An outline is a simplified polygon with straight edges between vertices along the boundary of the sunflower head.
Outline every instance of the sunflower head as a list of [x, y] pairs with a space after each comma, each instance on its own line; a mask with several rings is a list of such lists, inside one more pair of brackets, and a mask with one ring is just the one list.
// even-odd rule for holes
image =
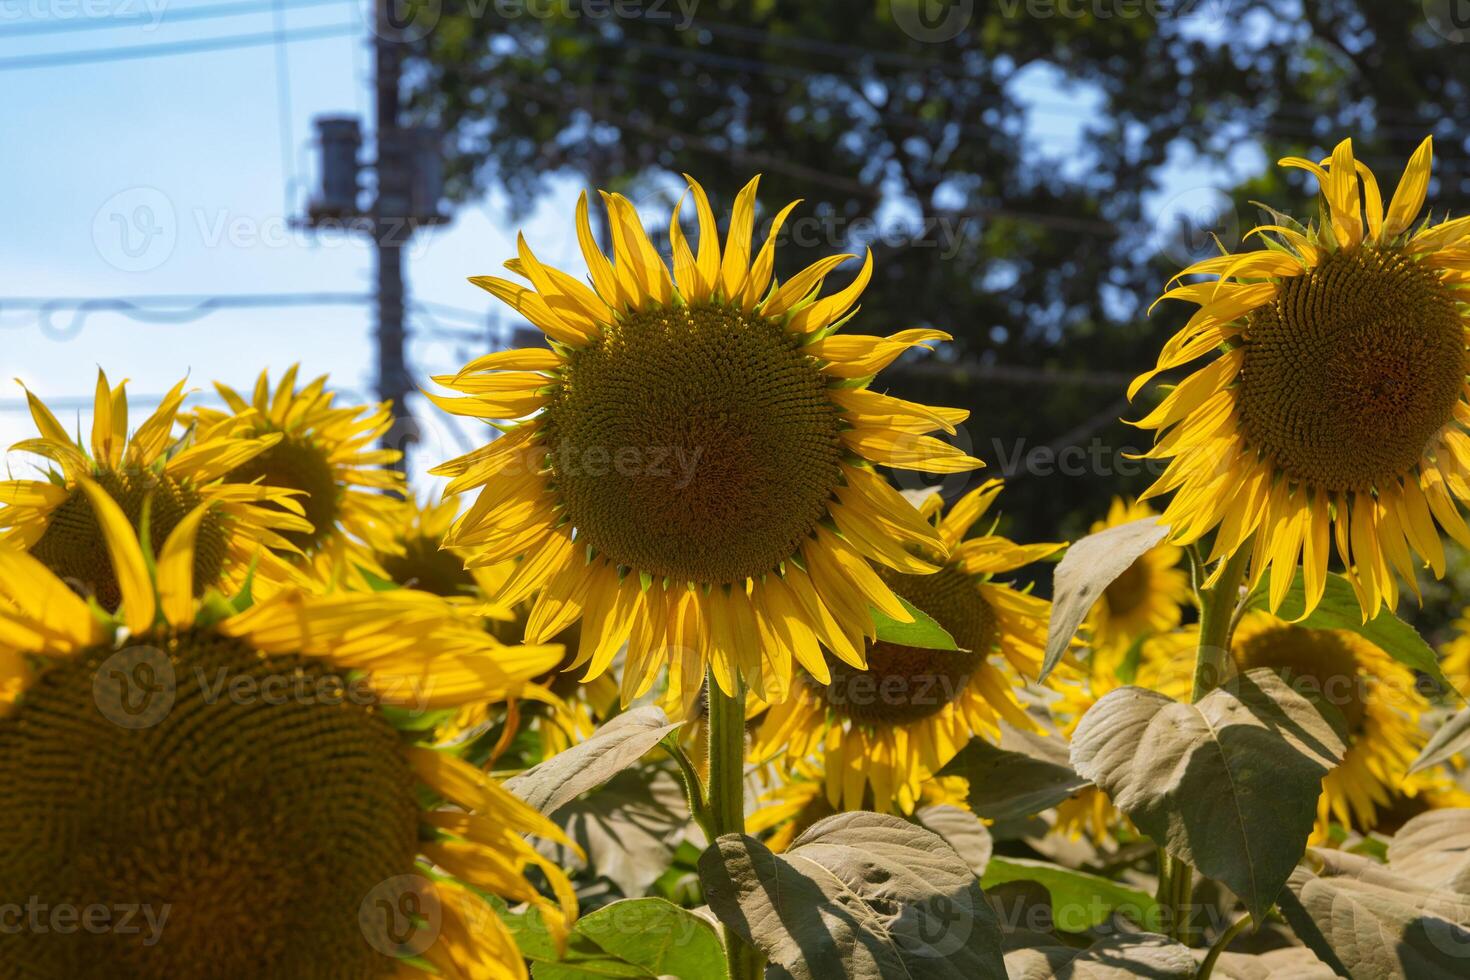
[[1278, 608], [1300, 566], [1305, 574], [1308, 613], [1323, 595], [1331, 539], [1367, 617], [1397, 602], [1399, 578], [1415, 589], [1414, 552], [1441, 577], [1446, 566], [1439, 528], [1466, 544], [1470, 539], [1459, 505], [1470, 494], [1466, 346], [1467, 285], [1470, 281], [1470, 218], [1416, 224], [1425, 200], [1433, 151], [1427, 138], [1412, 157], [1386, 210], [1373, 173], [1356, 160], [1347, 139], [1321, 164], [1293, 157], [1280, 163], [1312, 172], [1322, 188], [1322, 220], [1304, 225], [1284, 216], [1255, 230], [1266, 249], [1204, 260], [1184, 270], [1176, 280], [1203, 275], [1163, 294], [1200, 307], [1185, 327], [1166, 344], [1156, 367], [1134, 381], [1130, 396], [1156, 375], [1218, 351], [1218, 356], [1180, 382], [1139, 425], [1160, 433], [1151, 455], [1171, 461], [1149, 495], [1178, 490], [1162, 518], [1185, 543], [1218, 527], [1211, 558], [1249, 547], [1251, 582], [1269, 573], [1271, 609]]
[[286, 537], [307, 526], [295, 493], [265, 484], [246, 485], [229, 477], [229, 471], [272, 449], [274, 437], [253, 438], [221, 428], [202, 434], [191, 447], [179, 447], [172, 433], [185, 395], [181, 381], [166, 395], [156, 410], [130, 435], [126, 382], [111, 387], [105, 374], [99, 370], [90, 441], [73, 440], [42, 401], [27, 390], [28, 404], [40, 436], [13, 447], [48, 458], [52, 465], [45, 480], [0, 481], [0, 541], [27, 549], [42, 565], [107, 611], [116, 610], [122, 596], [100, 523], [84, 482], [98, 488], [120, 508], [135, 532], [163, 542], [193, 510], [207, 504], [195, 537], [193, 579], [200, 594], [208, 587], [237, 585], [253, 565], [259, 577], [276, 580], [288, 573], [275, 562], [259, 558], [259, 545], [284, 544]]
[[924, 500], [920, 514], [932, 524], [947, 556], [937, 568], [917, 557], [911, 570], [885, 569], [883, 579], [893, 590], [949, 632], [959, 649], [951, 651], [914, 648], [884, 641], [868, 641], [863, 660], [828, 652], [819, 668], [799, 669], [795, 698], [771, 708], [757, 735], [756, 758], [783, 754], [789, 767], [816, 756], [824, 759], [829, 804], [840, 808], [913, 809], [921, 783], [945, 765], [972, 735], [996, 735], [1001, 718], [1024, 729], [1035, 727], [1016, 699], [1014, 688], [1038, 674], [1050, 604], [993, 578], [1050, 555], [1063, 546], [1056, 544], [1018, 545], [986, 528], [986, 533], [967, 538], [1001, 491], [1001, 481], [990, 480], [959, 501], [945, 514], [938, 494]]
[[230, 480], [289, 488], [298, 494], [308, 527], [286, 535], [292, 550], [310, 556], [325, 553], [339, 558], [347, 553], [360, 562], [375, 550], [392, 550], [392, 517], [397, 502], [407, 496], [403, 474], [391, 467], [402, 458], [398, 450], [372, 448], [372, 444], [389, 430], [393, 422], [390, 405], [336, 406], [336, 393], [328, 389], [325, 375], [297, 389], [297, 366], [291, 366], [273, 389], [266, 371], [260, 375], [248, 401], [226, 385], [215, 383], [227, 410], [199, 408], [194, 413], [197, 424], [205, 432], [224, 425], [254, 437], [273, 437], [271, 447], [230, 471]]
[[[8, 814], [0, 831], [0, 892], [27, 896], [38, 909], [143, 911], [149, 930], [6, 929], [0, 936], [0, 956], [45, 976], [202, 976], [218, 970], [276, 975], [429, 976], [409, 959], [451, 975], [516, 976], [509, 938], [488, 906], [465, 886], [537, 903], [554, 929], [564, 929], [576, 906], [565, 878], [520, 838], [527, 832], [563, 839], [557, 829], [468, 764], [420, 742], [413, 715], [471, 700], [525, 694], [529, 678], [557, 661], [560, 648], [505, 648], [459, 622], [442, 599], [415, 591], [311, 597], [283, 590], [256, 605], [212, 591], [196, 600], [192, 580], [195, 547], [208, 505], [189, 511], [152, 561], [121, 508], [96, 482], [81, 483], [102, 528], [123, 596], [117, 616], [94, 615], [64, 583], [24, 552], [0, 551], [0, 786]], [[531, 863], [541, 868], [558, 893], [556, 903], [542, 897], [520, 874]], [[408, 895], [414, 912], [385, 925], [382, 912], [403, 912]]]
[[580, 618], [584, 624], [576, 665], [595, 678], [626, 641], [625, 699], [643, 694], [666, 663], [673, 689], [692, 699], [708, 665], [727, 694], [743, 681], [772, 698], [789, 687], [792, 657], [820, 671], [819, 643], [861, 662], [865, 638], [877, 635], [869, 608], [907, 619], [891, 587], [866, 565], [869, 558], [912, 571], [909, 546], [935, 547], [935, 534], [873, 470], [871, 464], [952, 473], [981, 464], [927, 433], [954, 429], [966, 413], [932, 408], [869, 391], [873, 375], [908, 351], [947, 337], [935, 330], [910, 330], [888, 337], [838, 335], [871, 274], [871, 255], [848, 285], [823, 298], [820, 287], [852, 255], [825, 258], [779, 284], [773, 278], [776, 239], [792, 204], [777, 214], [764, 244], [753, 254], [756, 180], [738, 195], [723, 246], [704, 190], [689, 180], [699, 231], [697, 250], [686, 239], [676, 206], [669, 228], [673, 270], [651, 243], [632, 205], [620, 195], [604, 195], [614, 255], [606, 257], [593, 240], [585, 197], [577, 207], [577, 229], [589, 274], [586, 282], [540, 263], [522, 238], [509, 268], [531, 287], [490, 276], [470, 280], [500, 297], [547, 334], [548, 347], [491, 353], [436, 381], [466, 397], [429, 397], [451, 414], [515, 421], [498, 440], [433, 472], [450, 477], [449, 492], [480, 491], [449, 533], [449, 543], [472, 553], [471, 565], [516, 564], [500, 597], [511, 604], [537, 595], [527, 636], [543, 640]]
[[1365, 832], [1375, 827], [1378, 810], [1395, 798], [1425, 740], [1418, 721], [1429, 705], [1418, 689], [1414, 673], [1364, 637], [1351, 631], [1311, 629], [1287, 623], [1259, 610], [1244, 616], [1232, 639], [1232, 655], [1238, 669], [1272, 668], [1288, 683], [1319, 704], [1329, 704], [1339, 712], [1346, 725], [1348, 747], [1342, 763], [1325, 777], [1319, 804], [1318, 837], [1323, 837], [1331, 821]]

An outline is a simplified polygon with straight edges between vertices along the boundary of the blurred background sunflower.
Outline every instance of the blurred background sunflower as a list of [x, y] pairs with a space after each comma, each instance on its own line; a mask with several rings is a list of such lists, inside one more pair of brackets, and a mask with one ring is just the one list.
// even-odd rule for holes
[[[1087, 616], [1090, 642], [1094, 648], [1125, 648], [1145, 635], [1170, 632], [1180, 624], [1185, 606], [1194, 600], [1187, 572], [1180, 566], [1184, 550], [1166, 541], [1146, 551], [1107, 587]], [[1104, 519], [1093, 523], [1088, 530], [1089, 534], [1136, 521], [1159, 517], [1147, 504], [1132, 499], [1114, 498]]]
[[930, 494], [920, 510], [924, 520], [932, 522], [949, 555], [934, 573], [883, 572], [892, 589], [952, 635], [958, 650], [919, 649], [885, 641], [868, 643], [864, 668], [828, 654], [819, 670], [799, 669], [789, 700], [769, 706], [750, 753], [758, 761], [783, 756], [790, 771], [817, 759], [825, 775], [827, 800], [834, 808], [912, 811], [919, 799], [921, 785], [936, 774], [972, 736], [995, 737], [1001, 719], [1026, 730], [1037, 727], [1017, 699], [1016, 690], [1039, 673], [1050, 603], [994, 578], [1056, 553], [1061, 544], [1020, 545], [986, 530], [966, 540], [971, 529], [984, 518], [1003, 486], [992, 479], [960, 500], [945, 515], [939, 496]]
[[45, 479], [0, 481], [0, 546], [22, 547], [79, 593], [93, 597], [105, 611], [114, 611], [121, 599], [120, 586], [84, 481], [91, 481], [117, 504], [137, 534], [146, 526], [153, 541], [163, 541], [198, 505], [207, 505], [195, 540], [193, 578], [198, 594], [208, 588], [238, 586], [252, 568], [263, 580], [280, 581], [290, 572], [264, 549], [290, 550], [290, 538], [309, 529], [297, 489], [238, 479], [233, 472], [274, 447], [278, 437], [249, 435], [231, 424], [202, 427], [188, 447], [177, 444], [174, 429], [185, 395], [181, 380], [153, 412], [131, 431], [125, 381], [113, 387], [99, 369], [93, 405], [90, 444], [72, 438], [46, 405], [27, 390], [27, 401], [38, 435], [11, 448], [50, 460]]
[[232, 481], [284, 487], [298, 492], [309, 527], [286, 535], [293, 549], [330, 575], [334, 565], [341, 571], [349, 563], [371, 562], [374, 552], [394, 553], [393, 526], [398, 502], [408, 495], [403, 474], [391, 466], [402, 458], [398, 450], [373, 447], [392, 425], [391, 405], [338, 405], [324, 374], [297, 390], [297, 365], [291, 366], [272, 389], [267, 371], [261, 371], [248, 401], [222, 382], [214, 385], [228, 410], [200, 407], [193, 412], [199, 427], [205, 431], [224, 423], [251, 437], [275, 436], [270, 448], [233, 468], [228, 475]]

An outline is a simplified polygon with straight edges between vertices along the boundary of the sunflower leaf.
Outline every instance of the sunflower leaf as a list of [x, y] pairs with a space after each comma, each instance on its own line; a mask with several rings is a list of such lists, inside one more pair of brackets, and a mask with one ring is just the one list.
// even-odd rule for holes
[[1103, 937], [1084, 950], [1066, 945], [1059, 940], [1042, 945], [1023, 946], [1006, 952], [1005, 964], [1011, 980], [1122, 980], [1133, 977], [1146, 977], [1152, 980], [1191, 980], [1196, 971], [1196, 963], [1188, 948], [1161, 935], [1145, 933]]
[[658, 898], [639, 898], [613, 902], [579, 919], [566, 957], [555, 963], [543, 961], [532, 964], [533, 980], [590, 980], [601, 977], [723, 977], [728, 970], [721, 940], [712, 925], [703, 917]]
[[933, 980], [1004, 980], [1000, 927], [970, 866], [939, 836], [902, 818], [870, 812], [848, 812], [819, 820], [781, 854], [775, 854], [753, 837], [735, 834], [722, 835], [699, 859], [700, 874], [711, 909], [728, 927], [763, 951], [770, 961], [769, 974], [800, 980], [820, 980], [838, 976], [858, 978], [923, 977]]
[[980, 883], [987, 890], [1011, 881], [1034, 881], [1046, 888], [1052, 902], [1052, 920], [1057, 928], [1067, 932], [1084, 932], [1106, 922], [1112, 914], [1119, 913], [1146, 927], [1157, 928], [1160, 924], [1160, 908], [1154, 896], [1103, 877], [1062, 867], [1045, 861], [1007, 857], [993, 857]]
[[952, 636], [932, 618], [902, 597], [897, 598], [914, 619], [911, 623], [900, 623], [872, 606], [869, 611], [877, 630], [877, 640], [914, 648], [958, 651], [957, 643]]
[[663, 711], [655, 706], [639, 706], [619, 715], [599, 728], [587, 739], [505, 782], [505, 788], [544, 814], [551, 814], [584, 793], [605, 783], [618, 773], [635, 764], [668, 734], [680, 727], [680, 723], [669, 723]]
[[1267, 667], [1247, 671], [1192, 705], [1179, 703], [1158, 692], [1127, 686], [1107, 694], [1085, 713], [1073, 736], [1070, 759], [1080, 775], [1090, 778], [1156, 843], [1240, 895], [1257, 921], [1272, 904], [1299, 859], [1315, 822], [1322, 777], [1341, 761], [1345, 749], [1341, 733], [1315, 706]]
[[[1365, 638], [1401, 663], [1430, 677], [1444, 689], [1451, 687], [1440, 667], [1434, 651], [1415, 629], [1386, 608], [1366, 624], [1362, 620], [1362, 610], [1351, 583], [1338, 573], [1328, 573], [1323, 598], [1310, 615], [1298, 621], [1304, 606], [1304, 579], [1300, 569], [1275, 615], [1305, 628], [1350, 630]], [[1249, 607], [1265, 609], [1269, 606], [1264, 577], [1248, 600]]]
[[1132, 565], [1135, 560], [1165, 539], [1171, 529], [1154, 518], [1146, 518], [1109, 528], [1080, 539], [1070, 547], [1054, 571], [1053, 601], [1048, 628], [1047, 646], [1040, 677], [1043, 681], [1062, 658], [1085, 617], [1107, 588]]
[[1293, 871], [1279, 900], [1281, 911], [1299, 939], [1340, 976], [1395, 980], [1465, 976], [1466, 957], [1470, 955], [1470, 897], [1405, 876], [1370, 859], [1337, 851], [1312, 851], [1317, 871], [1302, 867]]
[[1435, 732], [1408, 771], [1411, 775], [1449, 760], [1454, 756], [1470, 750], [1470, 708], [1466, 708], [1443, 723]]
[[[968, 803], [973, 812], [986, 819], [1005, 820], [1026, 817], [1057, 805], [1092, 783], [1072, 770], [1068, 760], [1064, 740], [1057, 738], [1034, 737], [1005, 725], [1002, 729], [1002, 746], [995, 746], [983, 737], [972, 738], [941, 771], [939, 775], [958, 775], [966, 778], [969, 786]], [[1023, 751], [1006, 748], [1007, 740], [1024, 747]]]

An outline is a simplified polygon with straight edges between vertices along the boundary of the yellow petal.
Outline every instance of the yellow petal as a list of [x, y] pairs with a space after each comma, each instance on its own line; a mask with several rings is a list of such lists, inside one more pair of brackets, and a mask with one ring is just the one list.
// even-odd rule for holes
[[152, 626], [156, 611], [156, 600], [153, 586], [137, 535], [121, 508], [101, 487], [91, 480], [84, 477], [77, 481], [86, 495], [104, 537], [122, 599], [122, 616], [130, 631], [142, 634]]

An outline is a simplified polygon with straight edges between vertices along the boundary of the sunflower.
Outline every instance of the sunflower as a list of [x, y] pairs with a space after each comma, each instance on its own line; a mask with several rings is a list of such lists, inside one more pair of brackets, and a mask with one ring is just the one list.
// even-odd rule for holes
[[[1169, 632], [1180, 624], [1183, 605], [1190, 601], [1192, 593], [1187, 575], [1179, 566], [1183, 550], [1165, 541], [1144, 553], [1107, 587], [1089, 614], [1093, 646], [1102, 647], [1125, 647], [1141, 636]], [[1105, 519], [1094, 523], [1089, 530], [1091, 535], [1112, 527], [1159, 516], [1146, 503], [1114, 497]]]
[[491, 353], [435, 381], [468, 397], [431, 399], [452, 415], [519, 421], [489, 445], [432, 471], [451, 478], [449, 494], [480, 488], [477, 500], [457, 522], [448, 541], [476, 552], [475, 563], [520, 562], [500, 598], [513, 603], [537, 594], [526, 636], [536, 643], [580, 619], [583, 625], [577, 660], [588, 679], [601, 675], [627, 642], [625, 696], [641, 696], [667, 661], [672, 685], [692, 701], [708, 664], [721, 690], [734, 697], [740, 677], [768, 701], [780, 698], [789, 686], [792, 655], [809, 670], [826, 675], [819, 642], [855, 669], [863, 666], [863, 638], [877, 635], [870, 607], [903, 622], [910, 618], [890, 587], [867, 565], [869, 557], [909, 573], [931, 568], [905, 546], [936, 546], [932, 531], [871, 464], [941, 473], [965, 471], [983, 464], [926, 433], [953, 429], [967, 413], [927, 407], [869, 390], [872, 376], [911, 349], [949, 338], [938, 330], [908, 329], [889, 337], [836, 335], [872, 274], [871, 253], [849, 286], [818, 299], [824, 279], [852, 255], [824, 258], [777, 286], [772, 280], [776, 239], [791, 204], [774, 217], [770, 235], [752, 260], [756, 179], [738, 194], [723, 251], [706, 193], [690, 178], [699, 224], [698, 252], [686, 242], [676, 206], [670, 226], [672, 275], [625, 197], [604, 194], [615, 260], [610, 262], [593, 241], [585, 196], [577, 204], [577, 227], [592, 286], [538, 262], [523, 239], [509, 269], [530, 281], [532, 289], [493, 276], [472, 279], [545, 331], [549, 347]]
[[197, 535], [193, 578], [198, 592], [215, 585], [238, 586], [253, 566], [261, 580], [278, 581], [291, 573], [265, 549], [289, 546], [285, 538], [308, 526], [293, 492], [283, 488], [246, 484], [229, 476], [231, 471], [275, 446], [277, 436], [249, 436], [226, 424], [202, 428], [192, 446], [179, 450], [171, 434], [186, 394], [181, 380], [130, 436], [126, 381], [112, 388], [104, 372], [98, 372], [89, 447], [71, 437], [43, 402], [27, 390], [27, 401], [40, 437], [18, 443], [12, 449], [42, 455], [54, 464], [46, 480], [0, 481], [0, 546], [23, 549], [80, 593], [94, 597], [105, 611], [115, 610], [122, 596], [94, 510], [81, 485], [91, 479], [123, 510], [134, 530], [142, 530], [146, 513], [148, 532], [155, 541], [165, 539], [187, 514], [202, 503], [209, 504]]
[[1424, 203], [1431, 166], [1431, 142], [1427, 138], [1412, 157], [1385, 213], [1377, 182], [1345, 139], [1322, 165], [1294, 157], [1280, 162], [1315, 174], [1325, 196], [1321, 223], [1303, 226], [1285, 217], [1257, 229], [1268, 249], [1202, 260], [1179, 274], [1215, 277], [1171, 288], [1163, 296], [1200, 305], [1188, 324], [1166, 344], [1154, 368], [1133, 381], [1130, 397], [1155, 375], [1218, 351], [1219, 355], [1187, 377], [1137, 425], [1158, 431], [1150, 456], [1171, 460], [1145, 497], [1176, 490], [1163, 516], [1178, 544], [1193, 541], [1218, 526], [1210, 559], [1249, 549], [1252, 584], [1269, 571], [1270, 608], [1278, 609], [1300, 565], [1306, 588], [1306, 613], [1316, 607], [1325, 588], [1331, 537], [1366, 618], [1397, 602], [1399, 577], [1416, 593], [1414, 552], [1441, 578], [1446, 560], [1436, 525], [1467, 546], [1470, 534], [1458, 508], [1470, 492], [1470, 402], [1466, 402], [1466, 284], [1470, 282], [1470, 217], [1413, 226]]
[[258, 482], [298, 490], [309, 528], [286, 535], [293, 548], [309, 556], [323, 555], [327, 564], [369, 562], [371, 553], [392, 551], [395, 504], [407, 495], [403, 474], [390, 467], [402, 458], [398, 450], [369, 448], [392, 426], [391, 406], [385, 402], [372, 406], [335, 406], [335, 393], [326, 388], [327, 376], [320, 376], [298, 391], [296, 385], [298, 366], [292, 365], [272, 391], [267, 371], [260, 374], [248, 402], [227, 385], [214, 384], [229, 411], [197, 408], [194, 416], [207, 427], [233, 419], [242, 431], [254, 436], [279, 436], [271, 448], [230, 471], [229, 479], [243, 483]]
[[[1446, 789], [1443, 779], [1432, 775], [1408, 776], [1408, 768], [1426, 741], [1419, 720], [1430, 705], [1417, 688], [1415, 674], [1365, 637], [1348, 630], [1311, 629], [1288, 623], [1260, 609], [1243, 615], [1231, 641], [1232, 660], [1237, 671], [1268, 667], [1308, 698], [1334, 706], [1347, 726], [1347, 749], [1343, 761], [1323, 778], [1314, 843], [1328, 841], [1333, 823], [1365, 833], [1376, 826], [1378, 813], [1401, 796], [1409, 798]], [[1199, 641], [1196, 626], [1146, 640], [1141, 646], [1134, 683], [1181, 701], [1188, 701], [1193, 683], [1188, 655]], [[1055, 686], [1063, 693], [1052, 709], [1069, 737], [1085, 710], [1119, 684], [1114, 659], [1091, 671], [1085, 683], [1062, 677]], [[1102, 792], [1089, 788], [1059, 807], [1059, 827], [1070, 832], [1101, 836], [1120, 819]]]
[[[33, 914], [17, 929], [0, 929], [0, 959], [35, 977], [462, 976], [524, 978], [523, 960], [483, 894], [531, 903], [560, 937], [577, 911], [567, 879], [521, 836], [528, 833], [566, 842], [559, 829], [467, 762], [415, 740], [413, 717], [470, 699], [510, 695], [562, 654], [557, 647], [494, 648], [482, 631], [464, 629], [441, 599], [410, 590], [311, 597], [287, 588], [254, 605], [213, 592], [194, 598], [194, 552], [209, 506], [201, 503], [180, 520], [154, 561], [107, 490], [83, 476], [78, 483], [97, 516], [123, 597], [116, 616], [97, 616], [62, 580], [25, 552], [0, 552], [0, 786], [7, 813], [0, 830], [0, 895], [28, 897]], [[131, 929], [48, 929], [49, 909], [128, 916]], [[546, 899], [523, 876], [530, 866], [544, 874], [558, 900]]]
[[828, 803], [837, 808], [911, 811], [919, 800], [921, 784], [940, 770], [973, 735], [997, 736], [999, 719], [1028, 730], [1037, 727], [1015, 699], [1014, 686], [1038, 674], [1051, 604], [991, 578], [1041, 559], [1063, 547], [1058, 544], [1019, 545], [991, 533], [964, 540], [1001, 490], [1000, 480], [988, 480], [941, 516], [942, 498], [931, 494], [920, 509], [951, 553], [940, 571], [930, 574], [884, 571], [883, 580], [894, 591], [937, 622], [955, 639], [958, 651], [918, 649], [881, 641], [868, 644], [864, 669], [829, 655], [820, 671], [801, 669], [790, 700], [771, 707], [761, 725], [751, 754], [758, 760], [775, 757], [783, 748], [788, 769], [820, 757], [825, 772]]
[[[764, 841], [771, 850], [779, 852], [788, 848], [794, 839], [818, 821], [839, 812], [829, 801], [824, 790], [826, 781], [820, 767], [812, 764], [804, 764], [796, 767], [782, 780], [759, 796], [746, 825], [747, 832], [753, 835], [771, 831]], [[919, 786], [919, 807], [947, 805], [969, 812], [969, 781], [961, 776], [944, 776], [927, 779]]]
[[1266, 666], [1277, 671], [1286, 682], [1319, 701], [1331, 704], [1340, 712], [1348, 730], [1347, 749], [1342, 762], [1325, 776], [1318, 805], [1317, 840], [1324, 839], [1332, 822], [1364, 832], [1376, 826], [1378, 809], [1388, 806], [1399, 791], [1413, 796], [1414, 784], [1404, 784], [1409, 768], [1426, 741], [1419, 719], [1430, 706], [1418, 690], [1414, 673], [1373, 643], [1353, 631], [1310, 629], [1286, 623], [1261, 610], [1244, 615], [1232, 639], [1232, 657], [1240, 671]]

